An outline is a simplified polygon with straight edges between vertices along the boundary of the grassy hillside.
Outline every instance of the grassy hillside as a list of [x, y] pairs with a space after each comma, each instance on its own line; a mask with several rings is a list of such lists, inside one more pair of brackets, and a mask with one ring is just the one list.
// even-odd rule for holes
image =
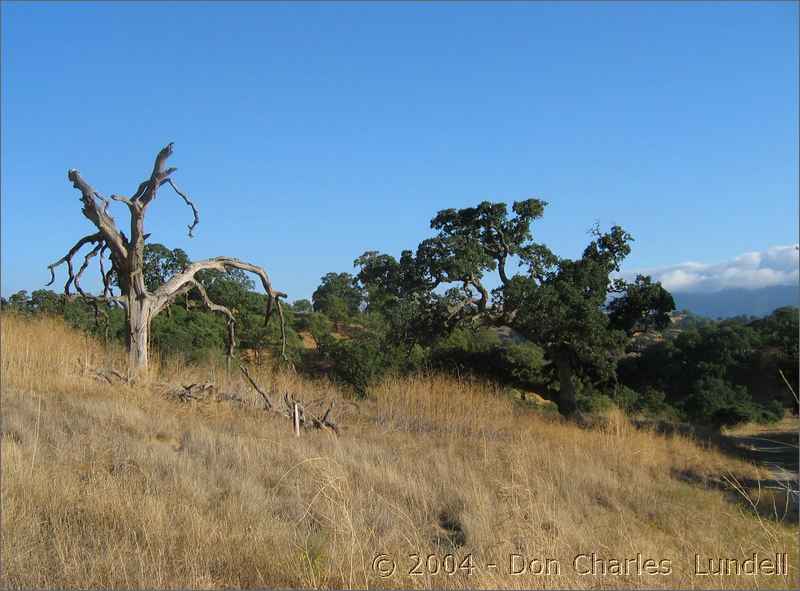
[[[203, 588], [237, 587], [572, 588], [622, 587], [783, 588], [798, 586], [796, 523], [780, 521], [781, 509], [766, 493], [734, 492], [703, 482], [738, 482], [764, 475], [755, 467], [678, 435], [667, 436], [634, 429], [621, 415], [611, 415], [605, 426], [586, 430], [524, 408], [491, 385], [436, 377], [390, 380], [380, 385], [371, 401], [337, 404], [341, 436], [312, 430], [295, 439], [287, 422], [260, 411], [258, 397], [237, 375], [227, 376], [220, 366], [188, 367], [167, 358], [153, 369], [152, 383], [121, 387], [91, 379], [82, 367], [122, 366], [122, 351], [108, 349], [54, 319], [2, 317], [2, 587]], [[789, 552], [789, 575], [694, 576], [695, 557], [749, 559], [755, 551], [762, 558]], [[223, 402], [178, 403], [163, 396], [164, 385], [203, 380], [244, 396], [242, 407]], [[293, 374], [254, 369], [257, 379], [309, 400], [340, 395], [328, 382], [303, 381]], [[615, 560], [635, 559], [659, 562], [659, 574], [646, 574], [629, 565], [629, 574], [601, 574]], [[514, 554], [548, 562], [550, 575], [510, 574]], [[436, 559], [424, 562], [414, 575], [415, 555], [438, 557], [447, 573], [434, 574]], [[395, 559], [394, 573], [386, 561], [374, 563], [379, 554]]]

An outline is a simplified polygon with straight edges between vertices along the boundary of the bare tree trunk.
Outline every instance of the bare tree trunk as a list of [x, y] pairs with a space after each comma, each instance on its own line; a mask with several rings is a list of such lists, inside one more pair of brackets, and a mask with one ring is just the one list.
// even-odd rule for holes
[[137, 377], [147, 370], [148, 364], [148, 352], [150, 325], [153, 316], [152, 311], [152, 303], [149, 298], [137, 299], [131, 296], [127, 309], [127, 316], [129, 363], [129, 378]]
[[558, 407], [561, 414], [565, 416], [571, 416], [577, 410], [576, 393], [572, 373], [572, 368], [567, 357], [562, 354], [558, 354], [555, 361], [558, 373], [560, 389], [559, 394]]
[[[285, 322], [280, 299], [287, 294], [273, 289], [265, 270], [258, 266], [229, 257], [219, 257], [193, 263], [151, 293], [147, 288], [143, 276], [145, 241], [149, 235], [144, 232], [144, 218], [147, 207], [155, 199], [159, 187], [168, 183], [192, 210], [193, 222], [188, 226], [190, 238], [199, 221], [198, 210], [188, 195], [178, 189], [170, 177], [178, 169], [165, 167], [174, 147], [171, 142], [158, 153], [150, 177], [140, 184], [131, 197], [113, 194], [106, 198], [92, 188], [75, 169], [68, 170], [68, 178], [81, 193], [82, 213], [95, 227], [97, 231], [78, 240], [65, 256], [48, 266], [51, 274], [50, 286], [55, 279], [54, 269], [63, 264], [67, 264], [68, 278], [64, 289], [66, 297], [71, 297], [70, 287], [74, 286], [80, 296], [96, 304], [100, 303], [122, 305], [126, 308], [129, 378], [133, 378], [147, 371], [150, 324], [153, 318], [165, 308], [169, 311], [169, 306], [178, 296], [185, 296], [188, 310], [188, 292], [193, 289], [198, 291], [209, 309], [225, 315], [228, 320], [228, 359], [232, 356], [235, 344], [235, 317], [229, 309], [210, 300], [202, 284], [196, 276], [201, 271], [213, 269], [222, 272], [232, 269], [240, 269], [257, 275], [267, 296], [265, 323], [269, 321], [273, 311], [277, 311], [281, 324], [282, 355], [285, 359]], [[104, 287], [103, 296], [94, 296], [83, 291], [78, 281], [91, 260], [98, 255]], [[120, 231], [108, 210], [111, 200], [127, 205], [130, 215], [130, 238]], [[75, 273], [72, 260], [86, 244], [95, 245], [84, 257], [83, 263]], [[112, 269], [116, 274], [120, 295], [114, 295], [110, 281]], [[107, 251], [113, 267], [106, 272], [103, 266], [103, 256]]]

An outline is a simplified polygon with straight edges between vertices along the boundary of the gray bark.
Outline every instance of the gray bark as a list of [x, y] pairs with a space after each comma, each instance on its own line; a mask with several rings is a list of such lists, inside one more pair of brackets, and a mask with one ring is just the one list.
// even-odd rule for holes
[[[68, 173], [68, 178], [81, 193], [82, 213], [95, 227], [98, 232], [81, 238], [61, 259], [48, 266], [51, 273], [50, 285], [55, 279], [54, 269], [62, 264], [67, 264], [68, 279], [65, 285], [65, 294], [70, 297], [70, 286], [74, 285], [80, 296], [90, 301], [97, 307], [97, 303], [112, 303], [126, 308], [129, 379], [135, 378], [147, 370], [149, 358], [149, 333], [152, 319], [178, 297], [194, 289], [200, 292], [206, 305], [212, 310], [226, 316], [228, 320], [229, 357], [233, 354], [235, 316], [226, 307], [212, 302], [196, 277], [197, 272], [208, 269], [224, 271], [232, 267], [257, 274], [267, 295], [266, 321], [276, 309], [281, 322], [282, 354], [285, 358], [285, 327], [280, 298], [287, 297], [284, 293], [274, 290], [264, 268], [229, 257], [219, 257], [191, 264], [188, 269], [172, 278], [153, 292], [148, 291], [144, 281], [144, 248], [147, 235], [144, 230], [144, 218], [148, 205], [156, 198], [158, 189], [168, 183], [192, 210], [193, 222], [188, 226], [190, 238], [199, 221], [198, 210], [188, 195], [178, 189], [170, 177], [178, 169], [166, 167], [166, 161], [172, 154], [174, 144], [170, 143], [158, 153], [150, 177], [141, 183], [131, 197], [114, 194], [108, 199], [98, 193], [72, 168]], [[102, 296], [87, 294], [80, 288], [79, 280], [90, 259], [98, 254], [104, 287]], [[123, 203], [128, 207], [130, 215], [130, 240], [119, 230], [113, 218], [107, 211], [111, 200]], [[72, 259], [86, 243], [95, 245], [85, 258], [77, 273], [73, 271]], [[114, 295], [110, 280], [112, 270], [116, 273], [120, 294]], [[103, 256], [107, 250], [112, 267], [106, 273], [103, 267]]]
[[153, 316], [152, 298], [138, 298], [131, 297], [127, 307], [128, 343], [128, 356], [129, 378], [134, 378], [147, 370], [149, 358], [149, 338], [150, 326]]

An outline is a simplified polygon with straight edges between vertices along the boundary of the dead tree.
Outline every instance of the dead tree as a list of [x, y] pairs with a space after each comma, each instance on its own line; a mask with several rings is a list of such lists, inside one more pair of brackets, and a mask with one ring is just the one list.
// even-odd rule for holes
[[[105, 304], [122, 306], [126, 311], [129, 378], [133, 378], [147, 369], [149, 332], [152, 319], [171, 304], [176, 298], [193, 290], [199, 292], [207, 308], [226, 316], [228, 329], [228, 356], [232, 354], [235, 344], [235, 319], [233, 313], [226, 307], [211, 301], [197, 275], [203, 270], [216, 270], [224, 272], [230, 269], [240, 269], [257, 275], [267, 296], [265, 315], [265, 324], [276, 310], [281, 322], [282, 353], [285, 357], [285, 327], [280, 299], [287, 295], [273, 289], [269, 277], [263, 268], [237, 259], [223, 256], [192, 263], [182, 272], [175, 275], [152, 292], [146, 288], [143, 271], [144, 242], [148, 236], [144, 230], [145, 213], [162, 185], [169, 184], [193, 212], [193, 222], [188, 226], [190, 238], [199, 222], [199, 213], [193, 201], [177, 187], [171, 177], [177, 168], [166, 168], [166, 162], [174, 150], [171, 142], [158, 153], [150, 177], [143, 181], [131, 196], [113, 194], [108, 197], [101, 196], [75, 169], [68, 170], [68, 178], [81, 193], [82, 213], [95, 227], [95, 232], [83, 237], [60, 259], [49, 266], [51, 275], [50, 286], [55, 280], [54, 269], [63, 264], [67, 265], [68, 275], [64, 290], [67, 297], [81, 297], [94, 305]], [[103, 281], [103, 294], [97, 296], [84, 292], [80, 285], [80, 278], [92, 259], [99, 255], [100, 275]], [[108, 210], [111, 201], [122, 202], [130, 212], [130, 237], [119, 229]], [[85, 245], [92, 245], [76, 273], [72, 261]], [[119, 294], [114, 293], [111, 280], [113, 271], [116, 276]], [[111, 267], [106, 270], [103, 260], [107, 253]], [[73, 285], [78, 294], [72, 294], [70, 289]]]

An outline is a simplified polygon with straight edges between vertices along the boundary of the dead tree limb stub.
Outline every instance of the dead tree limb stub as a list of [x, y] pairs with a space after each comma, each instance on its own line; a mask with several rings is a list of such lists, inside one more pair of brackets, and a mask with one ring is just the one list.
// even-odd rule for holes
[[244, 365], [240, 365], [240, 369], [245, 377], [264, 401], [266, 410], [274, 411], [275, 407], [271, 398], [264, 390], [262, 390], [249, 373], [247, 369]]
[[188, 235], [191, 239], [193, 236], [193, 231], [195, 227], [199, 224], [199, 214], [198, 210], [193, 202], [184, 192], [180, 191], [171, 178], [166, 180], [172, 187], [173, 189], [184, 201], [192, 210], [194, 218], [192, 224], [188, 225]]
[[[66, 264], [68, 275], [64, 288], [66, 297], [74, 296], [70, 290], [73, 285], [78, 295], [93, 304], [97, 318], [99, 304], [122, 306], [126, 311], [129, 378], [147, 369], [150, 324], [153, 318], [172, 303], [177, 296], [196, 290], [210, 309], [226, 316], [228, 328], [228, 360], [232, 356], [235, 345], [235, 315], [226, 307], [211, 301], [197, 274], [206, 270], [226, 272], [231, 269], [237, 269], [257, 275], [266, 294], [265, 323], [269, 322], [276, 309], [281, 326], [281, 357], [286, 360], [286, 332], [281, 300], [287, 294], [273, 289], [270, 279], [262, 267], [230, 257], [219, 257], [193, 263], [151, 292], [144, 283], [144, 255], [145, 241], [150, 235], [144, 231], [144, 218], [148, 207], [156, 197], [160, 187], [168, 183], [192, 211], [194, 221], [188, 226], [190, 238], [199, 223], [199, 212], [194, 202], [185, 191], [179, 189], [171, 176], [178, 170], [173, 167], [167, 168], [166, 163], [173, 152], [174, 143], [168, 143], [156, 156], [149, 178], [141, 182], [130, 197], [112, 193], [108, 199], [97, 192], [75, 168], [68, 171], [68, 179], [81, 194], [82, 214], [95, 226], [96, 232], [79, 239], [63, 257], [48, 266], [51, 276], [49, 286], [55, 281], [55, 268]], [[85, 292], [80, 285], [80, 279], [92, 259], [98, 256], [103, 289], [102, 295], [96, 296]], [[117, 227], [116, 222], [109, 212], [111, 202], [123, 203], [130, 213], [130, 237]], [[72, 261], [87, 244], [93, 244], [76, 273]], [[111, 283], [112, 276], [116, 277], [119, 294], [115, 295]], [[111, 267], [106, 271], [103, 258], [107, 252]]]
[[304, 403], [287, 392], [283, 393], [283, 407], [279, 408], [270, 395], [265, 392], [252, 377], [244, 365], [240, 365], [240, 369], [249, 382], [265, 402], [265, 410], [293, 421], [297, 420], [300, 426], [307, 429], [331, 430], [334, 434], [339, 435], [339, 429], [332, 417], [332, 411], [335, 405], [335, 400], [331, 400], [330, 404], [321, 418], [310, 413]]

